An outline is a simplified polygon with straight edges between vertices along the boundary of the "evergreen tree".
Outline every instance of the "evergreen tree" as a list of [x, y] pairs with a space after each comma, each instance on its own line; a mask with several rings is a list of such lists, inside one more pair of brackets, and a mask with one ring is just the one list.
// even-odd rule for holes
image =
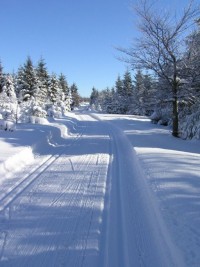
[[120, 114], [123, 113], [123, 103], [124, 105], [123, 101], [124, 97], [123, 88], [123, 82], [119, 74], [115, 83], [115, 92], [116, 92], [115, 96], [114, 100], [115, 98], [115, 103], [116, 107], [115, 108], [115, 112]]
[[63, 76], [62, 72], [58, 78], [59, 84], [59, 88], [60, 86], [62, 97], [61, 95], [62, 102], [62, 106], [64, 114], [65, 112], [70, 110], [70, 106], [72, 102], [72, 99], [70, 89], [68, 85], [67, 79], [66, 78], [64, 74]]
[[186, 41], [187, 46], [187, 50], [184, 56], [182, 68], [182, 72], [184, 79], [182, 83], [183, 89], [180, 96], [179, 107], [179, 113], [181, 133], [182, 137], [186, 139], [189, 138], [200, 138], [200, 19], [197, 21], [198, 27], [193, 33], [189, 35]]
[[94, 106], [95, 109], [97, 109], [99, 104], [99, 94], [98, 90], [94, 87], [93, 86], [92, 91], [90, 97], [90, 106]]
[[15, 103], [16, 99], [16, 95], [14, 85], [14, 80], [12, 75], [8, 74], [4, 76], [3, 89], [3, 90], [10, 99], [11, 101], [12, 99]]
[[3, 83], [4, 79], [3, 68], [0, 60], [0, 94], [3, 90]]
[[146, 114], [145, 113], [144, 103], [145, 95], [144, 77], [140, 69], [136, 72], [134, 84], [135, 82], [134, 90], [134, 94], [132, 104], [132, 112], [135, 114], [142, 115]]
[[18, 69], [18, 71], [15, 78], [15, 89], [16, 95], [19, 101], [19, 102], [23, 101], [24, 90], [23, 89], [24, 85], [23, 80], [24, 72], [23, 67], [20, 66]]
[[43, 105], [49, 101], [47, 101], [48, 95], [48, 89], [50, 81], [48, 80], [50, 79], [49, 76], [47, 69], [46, 64], [43, 58], [41, 58], [36, 68], [36, 73], [38, 81], [38, 87], [37, 96], [37, 100], [40, 105]]
[[71, 106], [72, 110], [74, 107], [78, 107], [80, 104], [80, 97], [78, 92], [78, 88], [76, 84], [74, 83], [73, 83], [70, 88], [71, 92], [72, 101]]
[[121, 78], [119, 74], [115, 83], [115, 88], [116, 92], [119, 96], [123, 96], [123, 80], [122, 82]]
[[30, 57], [28, 57], [26, 62], [25, 62], [24, 66], [19, 68], [17, 80], [17, 93], [21, 98], [23, 100], [27, 100], [31, 97], [37, 95], [38, 89], [38, 82], [35, 69], [34, 68], [32, 61]]
[[49, 92], [48, 92], [50, 100], [51, 103], [56, 104], [59, 102], [60, 102], [61, 92], [61, 90], [59, 86], [59, 82], [56, 76], [56, 74], [52, 74], [50, 79]]
[[124, 75], [123, 84], [123, 93], [126, 98], [128, 98], [132, 96], [133, 92], [133, 84], [132, 80], [131, 73], [127, 70]]
[[15, 92], [14, 85], [13, 77], [9, 74], [5, 75], [4, 75], [2, 83], [2, 90], [0, 94], [0, 113], [3, 118], [7, 120], [7, 119], [11, 120], [16, 121], [17, 115], [17, 100]]
[[63, 75], [62, 72], [58, 78], [60, 87], [66, 97], [68, 97], [70, 92], [70, 87], [69, 89], [68, 83], [66, 79], [65, 75]]
[[116, 114], [118, 113], [118, 94], [116, 92], [115, 87], [112, 87], [111, 90], [111, 113]]
[[131, 107], [131, 103], [133, 94], [133, 84], [130, 72], [127, 70], [124, 75], [123, 84], [123, 90], [120, 101], [121, 113], [125, 114], [129, 112]]
[[102, 91], [100, 95], [101, 101], [101, 103], [100, 103], [102, 111], [106, 112], [107, 113], [113, 113], [113, 108], [114, 110], [113, 103], [113, 91], [108, 88], [106, 88], [106, 89]]

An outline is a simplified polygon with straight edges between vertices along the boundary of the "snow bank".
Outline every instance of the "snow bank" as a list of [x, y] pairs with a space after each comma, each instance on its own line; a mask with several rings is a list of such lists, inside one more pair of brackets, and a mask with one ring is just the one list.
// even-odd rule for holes
[[26, 165], [30, 163], [34, 160], [34, 155], [31, 147], [24, 147], [20, 152], [13, 155], [9, 157], [4, 161], [0, 163], [0, 184], [6, 178], [10, 177], [13, 173], [17, 172], [23, 168]]
[[[34, 121], [34, 124], [19, 124], [16, 131], [13, 133], [4, 131], [0, 131], [0, 145], [1, 149], [0, 160], [0, 184], [7, 178], [11, 177], [16, 173], [20, 171], [27, 165], [33, 162], [36, 155], [48, 155], [49, 153], [53, 153], [53, 149], [57, 148], [57, 151], [63, 142], [63, 138], [67, 136], [67, 127], [63, 125], [59, 125], [55, 122], [51, 127], [47, 120], [43, 118], [36, 118], [41, 120], [39, 125], [38, 121]], [[3, 120], [1, 125], [3, 129], [9, 125], [11, 130], [12, 124], [6, 124]], [[44, 125], [47, 123], [49, 125]], [[40, 124], [43, 123], [43, 125]]]
[[11, 121], [5, 120], [1, 120], [0, 118], [0, 130], [5, 130], [6, 132], [6, 130], [10, 131], [14, 131], [15, 129], [15, 123]]
[[148, 182], [156, 196], [159, 203], [161, 212], [167, 226], [170, 230], [173, 241], [182, 252], [186, 266], [197, 266], [200, 261], [199, 246], [199, 238], [200, 234], [199, 225], [200, 221], [199, 216], [199, 207], [200, 203], [199, 194], [200, 190], [199, 175], [199, 169], [200, 155], [197, 153], [192, 153], [167, 149], [146, 147], [137, 147], [136, 150], [142, 167], [148, 180]]

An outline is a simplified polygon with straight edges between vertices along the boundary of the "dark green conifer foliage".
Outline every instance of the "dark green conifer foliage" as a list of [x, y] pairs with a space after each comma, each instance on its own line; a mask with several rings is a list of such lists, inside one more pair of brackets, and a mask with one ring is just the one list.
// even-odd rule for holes
[[38, 88], [38, 82], [35, 69], [34, 68], [32, 61], [30, 57], [28, 57], [23, 67], [20, 68], [18, 74], [18, 92], [24, 101], [25, 100], [29, 99], [31, 96], [35, 96], [37, 92]]
[[78, 92], [78, 88], [76, 84], [74, 82], [71, 87], [70, 86], [72, 101], [71, 106], [72, 108], [77, 107], [80, 105], [80, 96]]
[[3, 67], [1, 63], [1, 60], [0, 63], [0, 94], [3, 90], [4, 78]]

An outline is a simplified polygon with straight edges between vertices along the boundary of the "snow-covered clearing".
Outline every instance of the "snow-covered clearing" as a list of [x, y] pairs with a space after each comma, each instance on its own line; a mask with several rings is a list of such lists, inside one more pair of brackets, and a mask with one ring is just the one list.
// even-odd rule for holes
[[19, 125], [14, 132], [0, 131], [0, 266], [10, 267], [43, 266], [129, 267], [148, 266], [158, 267], [163, 266], [200, 266], [200, 212], [200, 176], [199, 172], [200, 154], [199, 141], [185, 141], [173, 138], [170, 134], [168, 129], [161, 126], [151, 124], [147, 118], [128, 116], [97, 114], [82, 110], [70, 113], [66, 117], [53, 121], [47, 125]]

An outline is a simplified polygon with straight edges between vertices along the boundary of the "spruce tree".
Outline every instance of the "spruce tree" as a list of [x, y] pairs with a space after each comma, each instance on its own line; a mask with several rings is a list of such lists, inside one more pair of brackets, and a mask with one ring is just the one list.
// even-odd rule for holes
[[17, 81], [18, 79], [17, 86], [17, 94], [25, 101], [32, 97], [36, 96], [38, 91], [38, 82], [35, 69], [34, 68], [32, 61], [30, 57], [28, 57], [23, 67], [20, 67], [18, 72], [18, 76]]
[[65, 112], [70, 110], [71, 109], [70, 106], [72, 102], [72, 99], [70, 89], [68, 85], [67, 79], [66, 79], [65, 75], [61, 73], [59, 77], [58, 78], [59, 86], [61, 90], [62, 98], [62, 106], [64, 114]]
[[119, 96], [123, 96], [123, 80], [122, 82], [121, 78], [119, 74], [115, 83], [115, 88], [116, 92]]
[[61, 92], [61, 90], [59, 86], [59, 82], [56, 76], [56, 74], [52, 74], [50, 79], [49, 92], [48, 91], [49, 98], [51, 103], [56, 104], [60, 102]]
[[6, 76], [5, 74], [4, 80], [4, 84], [3, 89], [6, 94], [10, 99], [10, 100], [15, 102], [16, 100], [16, 95], [14, 85], [14, 80], [12, 75], [8, 74]]
[[72, 110], [74, 107], [78, 107], [80, 104], [80, 97], [78, 92], [78, 88], [76, 84], [74, 83], [73, 83], [70, 88], [71, 92], [72, 101], [71, 106]]
[[124, 75], [123, 84], [123, 92], [125, 97], [127, 97], [127, 98], [132, 96], [133, 92], [133, 84], [132, 80], [131, 73], [127, 70]]
[[69, 88], [67, 80], [64, 74], [61, 73], [58, 78], [59, 84], [61, 89], [67, 98], [69, 96], [70, 88]]
[[90, 97], [90, 106], [94, 106], [96, 109], [98, 107], [99, 101], [99, 94], [98, 90], [94, 87], [93, 86], [92, 91]]
[[38, 84], [37, 99], [39, 104], [42, 105], [43, 105], [49, 101], [47, 101], [48, 93], [48, 89], [50, 81], [49, 80], [49, 75], [47, 69], [46, 64], [43, 58], [42, 57], [38, 63], [36, 70], [37, 80], [38, 78]]
[[3, 85], [4, 79], [3, 68], [0, 60], [0, 94], [3, 90]]
[[120, 76], [121, 75], [118, 75], [117, 80], [115, 82], [115, 89], [116, 93], [115, 98], [115, 103], [116, 105], [115, 112], [120, 114], [123, 113], [123, 107], [124, 103], [123, 98], [124, 100], [123, 95], [124, 95], [123, 92], [123, 82]]
[[17, 100], [14, 87], [14, 83], [12, 75], [8, 74], [7, 74], [5, 75], [4, 75], [2, 83], [2, 90], [0, 94], [0, 112], [3, 118], [11, 120], [16, 121], [17, 115]]
[[127, 70], [124, 75], [123, 84], [123, 94], [121, 99], [122, 103], [121, 102], [122, 109], [122, 113], [126, 114], [127, 113], [130, 111], [132, 99], [133, 93], [133, 84], [130, 72]]
[[134, 90], [134, 95], [133, 99], [134, 103], [134, 113], [140, 115], [144, 115], [145, 113], [144, 103], [145, 95], [145, 89], [146, 89], [144, 85], [144, 77], [140, 69], [139, 69], [136, 74], [135, 77], [135, 82], [134, 80], [135, 85]]
[[16, 95], [19, 101], [19, 102], [23, 101], [24, 89], [23, 90], [24, 86], [23, 78], [24, 76], [24, 71], [22, 66], [21, 65], [18, 69], [18, 71], [15, 78], [15, 89]]

